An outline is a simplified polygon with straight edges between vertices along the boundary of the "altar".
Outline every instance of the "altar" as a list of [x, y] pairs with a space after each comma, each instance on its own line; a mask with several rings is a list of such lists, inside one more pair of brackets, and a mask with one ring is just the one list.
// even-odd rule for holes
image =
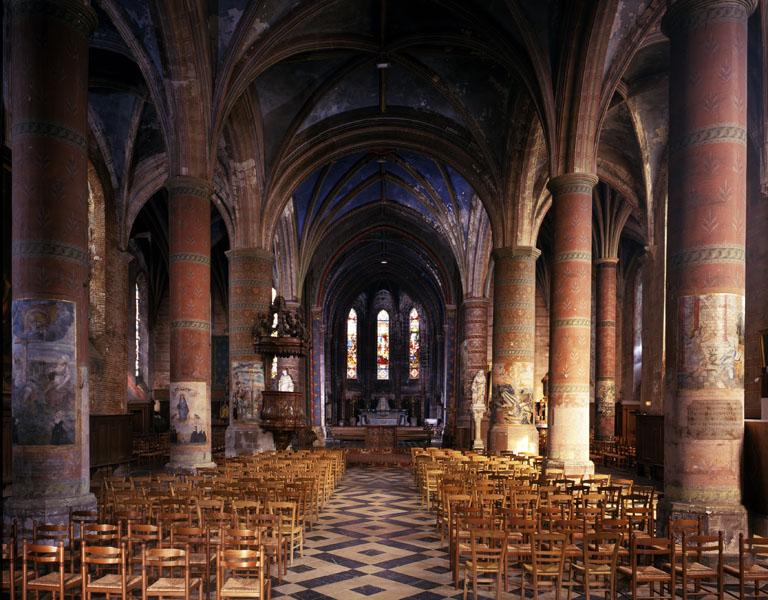
[[388, 400], [382, 396], [379, 399], [375, 410], [364, 409], [359, 411], [358, 416], [358, 426], [367, 426], [371, 425], [378, 426], [405, 426], [409, 425], [408, 418], [408, 411], [403, 409], [394, 409], [390, 408]]

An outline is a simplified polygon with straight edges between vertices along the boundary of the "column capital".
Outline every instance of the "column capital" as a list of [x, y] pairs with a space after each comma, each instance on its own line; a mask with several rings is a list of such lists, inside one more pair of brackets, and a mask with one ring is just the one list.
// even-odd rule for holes
[[170, 177], [166, 180], [165, 186], [170, 196], [195, 196], [208, 200], [213, 192], [213, 183], [206, 179], [184, 175]]
[[572, 193], [585, 194], [591, 195], [592, 190], [599, 180], [596, 175], [589, 173], [567, 173], [552, 178], [548, 181], [547, 186], [548, 190], [555, 196]]
[[475, 306], [483, 306], [488, 304], [488, 299], [485, 297], [464, 297], [462, 301], [462, 305], [466, 307]]
[[79, 31], [87, 37], [97, 26], [98, 20], [96, 13], [89, 5], [77, 0], [11, 0], [12, 15], [16, 17], [35, 16], [42, 16], [52, 18]]
[[224, 252], [230, 262], [239, 259], [254, 259], [268, 261], [274, 261], [274, 255], [272, 251], [260, 248], [233, 248]]
[[533, 246], [515, 246], [511, 247], [495, 248], [492, 252], [492, 256], [495, 262], [496, 261], [507, 258], [531, 258], [535, 260], [541, 255], [541, 250]]
[[662, 29], [665, 34], [670, 37], [679, 31], [697, 28], [713, 20], [731, 20], [741, 18], [747, 19], [756, 8], [759, 0], [678, 0], [669, 3], [667, 12], [662, 21]]
[[617, 266], [619, 262], [619, 257], [602, 257], [594, 259], [594, 263], [599, 266]]

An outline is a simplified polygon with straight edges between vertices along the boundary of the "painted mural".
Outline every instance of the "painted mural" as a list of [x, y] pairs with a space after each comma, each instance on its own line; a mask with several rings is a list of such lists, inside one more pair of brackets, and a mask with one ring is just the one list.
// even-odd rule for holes
[[205, 444], [208, 440], [209, 412], [207, 386], [206, 382], [184, 382], [170, 384], [170, 412], [171, 430], [170, 434], [171, 442], [177, 444]]
[[262, 392], [265, 388], [265, 381], [263, 363], [259, 361], [233, 361], [231, 366], [232, 396], [232, 415], [234, 420], [259, 420], [262, 404]]
[[744, 296], [735, 294], [720, 293], [680, 297], [678, 303], [679, 316], [678, 347], [678, 383], [681, 387], [694, 389], [707, 388], [737, 388], [743, 386], [744, 366]]
[[30, 300], [13, 300], [12, 313], [13, 375], [12, 404], [13, 416], [13, 443], [20, 445], [61, 445], [74, 444], [76, 437], [76, 414], [77, 372], [75, 304], [69, 301], [57, 300]]

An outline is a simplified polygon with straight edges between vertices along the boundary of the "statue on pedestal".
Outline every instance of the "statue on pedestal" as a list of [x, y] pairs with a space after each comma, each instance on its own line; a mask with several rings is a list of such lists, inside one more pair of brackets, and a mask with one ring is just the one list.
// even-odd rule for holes
[[476, 373], [473, 380], [471, 389], [472, 393], [472, 399], [471, 408], [474, 424], [474, 439], [472, 447], [473, 450], [484, 450], [484, 445], [481, 428], [482, 420], [486, 410], [485, 398], [486, 394], [486, 377], [485, 372], [481, 370]]

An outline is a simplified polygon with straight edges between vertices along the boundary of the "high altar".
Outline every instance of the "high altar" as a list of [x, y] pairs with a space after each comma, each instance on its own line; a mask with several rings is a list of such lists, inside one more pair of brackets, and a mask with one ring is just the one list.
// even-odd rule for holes
[[408, 420], [408, 410], [403, 410], [391, 409], [387, 397], [381, 396], [378, 401], [376, 409], [372, 410], [365, 409], [359, 411], [358, 425], [376, 425], [405, 426], [409, 425]]

